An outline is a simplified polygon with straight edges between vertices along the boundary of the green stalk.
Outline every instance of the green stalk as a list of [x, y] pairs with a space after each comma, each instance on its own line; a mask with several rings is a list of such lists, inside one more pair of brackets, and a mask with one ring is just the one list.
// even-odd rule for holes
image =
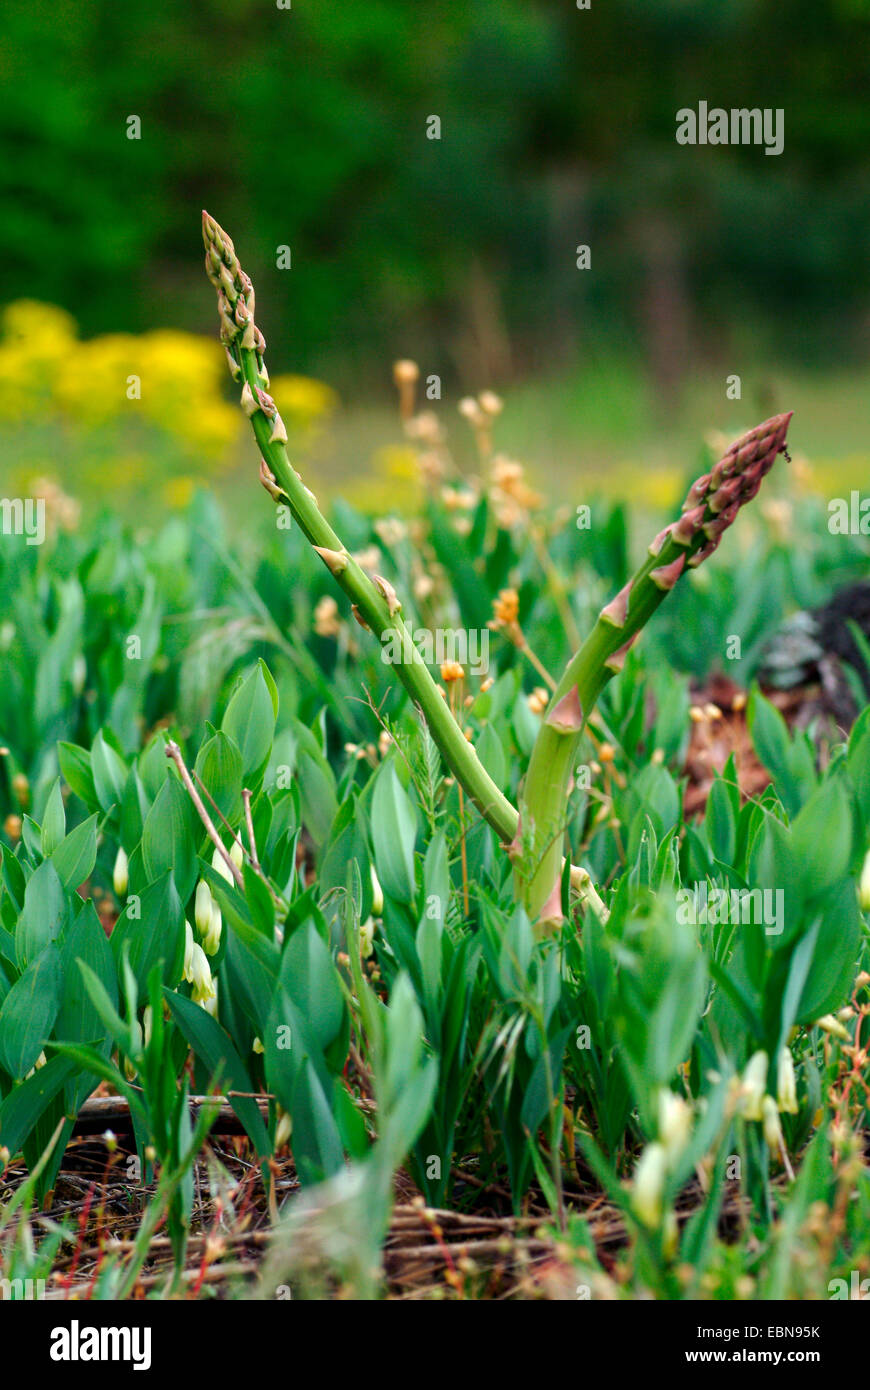
[[560, 921], [559, 889], [565, 802], [570, 793], [580, 737], [603, 687], [622, 668], [626, 653], [656, 609], [684, 572], [703, 562], [715, 549], [742, 505], [756, 495], [762, 480], [784, 447], [790, 413], [768, 420], [736, 441], [708, 474], [702, 476], [690, 487], [681, 518], [655, 537], [643, 564], [622, 591], [603, 609], [588, 638], [570, 660], [556, 688], [532, 752], [520, 802], [520, 831], [511, 850], [524, 891], [526, 909], [533, 918], [548, 923]]
[[402, 659], [394, 665], [399, 679], [422, 712], [445, 762], [482, 815], [507, 844], [515, 837], [518, 821], [517, 811], [491, 779], [451, 713], [400, 615], [401, 604], [388, 581], [378, 576], [370, 578], [348, 552], [320, 511], [315, 497], [291, 465], [285, 446], [287, 435], [274, 402], [267, 393], [269, 380], [264, 361], [265, 341], [254, 321], [254, 294], [251, 282], [240, 266], [231, 239], [207, 213], [203, 211], [203, 232], [206, 249], [206, 270], [218, 292], [221, 334], [234, 380], [242, 384], [242, 406], [249, 417], [262, 455], [261, 480], [276, 502], [286, 504], [297, 524], [353, 604], [355, 616], [381, 640], [398, 637]]

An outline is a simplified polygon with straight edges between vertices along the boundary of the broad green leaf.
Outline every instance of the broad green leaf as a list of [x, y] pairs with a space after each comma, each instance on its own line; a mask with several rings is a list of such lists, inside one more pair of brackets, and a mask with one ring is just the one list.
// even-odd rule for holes
[[23, 869], [20, 861], [8, 845], [0, 844], [0, 855], [2, 855], [2, 881], [17, 910], [20, 911], [24, 901], [26, 886], [26, 881]]
[[72, 790], [85, 804], [90, 811], [96, 810], [98, 804], [91, 764], [91, 755], [88, 750], [72, 743], [60, 742], [57, 747], [60, 770], [63, 777]]
[[0, 1063], [13, 1078], [20, 1079], [32, 1068], [50, 1035], [60, 1006], [62, 978], [61, 958], [57, 947], [51, 943], [25, 970], [9, 991], [0, 1010]]
[[856, 793], [867, 838], [870, 839], [870, 716], [870, 706], [868, 706], [864, 717], [857, 721], [850, 736], [848, 758], [848, 768]]
[[171, 872], [167, 871], [162, 877], [150, 885], [139, 895], [131, 895], [112, 932], [111, 945], [117, 969], [121, 960], [123, 948], [127, 946], [130, 965], [141, 996], [146, 994], [149, 973], [158, 960], [163, 959], [163, 982], [173, 988], [180, 980], [184, 961], [184, 918], [182, 904]]
[[195, 770], [197, 776], [209, 795], [206, 799], [207, 808], [213, 811], [214, 802], [224, 818], [234, 829], [239, 822], [242, 812], [242, 790], [243, 774], [242, 757], [236, 744], [227, 734], [220, 730], [203, 744], [197, 756]]
[[137, 767], [133, 766], [128, 775], [121, 803], [120, 834], [121, 844], [129, 857], [142, 840], [144, 825], [149, 809], [149, 802]]
[[23, 907], [15, 932], [17, 962], [21, 968], [37, 959], [42, 950], [59, 936], [67, 914], [68, 903], [62, 882], [52, 862], [44, 861], [33, 873], [26, 886]]
[[852, 986], [861, 939], [862, 924], [857, 904], [854, 881], [847, 878], [826, 893], [822, 908], [821, 924], [812, 960], [801, 995], [796, 1018], [797, 1023], [808, 1023], [831, 1012], [844, 1003]]
[[65, 891], [71, 892], [87, 880], [94, 868], [97, 852], [97, 825], [98, 817], [96, 813], [72, 830], [55, 849], [50, 860], [58, 875]]
[[476, 750], [478, 756], [485, 769], [499, 788], [507, 784], [507, 763], [501, 740], [492, 724], [488, 722], [484, 727], [477, 741]]
[[241, 755], [244, 783], [252, 787], [261, 779], [269, 760], [276, 719], [273, 696], [259, 663], [231, 697], [220, 727], [235, 743]]
[[90, 995], [80, 965], [86, 964], [101, 985], [112, 1008], [117, 1008], [117, 978], [112, 950], [92, 903], [88, 902], [66, 933], [60, 948], [63, 974], [60, 1005], [56, 1025], [56, 1033], [63, 1041], [93, 1043], [108, 1030]]
[[270, 941], [274, 939], [275, 903], [269, 888], [257, 874], [249, 863], [245, 860], [242, 870], [245, 888], [245, 896], [254, 926]]
[[345, 1004], [335, 965], [328, 949], [313, 923], [309, 921], [297, 928], [285, 946], [281, 964], [281, 980], [289, 996], [304, 1016], [321, 1049], [325, 1053], [339, 1032], [343, 1021]]
[[335, 780], [329, 765], [314, 744], [314, 754], [305, 747], [297, 751], [295, 773], [300, 790], [303, 823], [318, 847], [324, 843], [338, 812], [338, 805], [335, 793]]
[[793, 822], [792, 837], [804, 892], [807, 897], [816, 897], [845, 875], [851, 858], [853, 835], [852, 809], [841, 779], [835, 776], [828, 779], [813, 794]]
[[19, 1152], [42, 1115], [50, 1104], [73, 1076], [78, 1067], [76, 1062], [66, 1057], [54, 1056], [31, 1076], [13, 1089], [0, 1105], [0, 1143], [8, 1148], [13, 1155]]
[[123, 760], [114, 748], [104, 739], [102, 731], [98, 731], [91, 752], [91, 765], [96, 795], [103, 813], [107, 813], [115, 806], [120, 806], [128, 772]]
[[138, 760], [138, 770], [147, 799], [150, 803], [155, 800], [166, 778], [170, 775], [166, 750], [167, 738], [162, 732], [158, 732], [149, 741]]
[[814, 789], [817, 780], [812, 758], [805, 744], [798, 739], [792, 740], [782, 715], [755, 687], [751, 692], [747, 707], [747, 722], [756, 752], [760, 760], [773, 777], [777, 789], [790, 816], [795, 816], [803, 803]]
[[310, 1059], [305, 1057], [295, 1084], [291, 1112], [293, 1124], [292, 1143], [293, 1158], [301, 1183], [319, 1182], [335, 1173], [344, 1165], [344, 1154], [339, 1131], [322, 1081]]
[[[104, 981], [84, 959], [79, 958], [74, 963], [74, 967], [82, 982], [95, 1016], [99, 1021], [96, 1032], [104, 1031], [114, 1045], [129, 1055], [133, 1051], [137, 1050], [132, 1035], [132, 1025], [121, 1018], [117, 1006], [117, 977], [114, 990], [111, 995]], [[130, 1010], [128, 1005], [128, 1016], [132, 1017], [136, 1010]]]
[[377, 775], [372, 799], [371, 818], [372, 840], [377, 874], [385, 894], [401, 903], [414, 904], [416, 892], [414, 861], [414, 848], [416, 837], [416, 815], [414, 806], [399, 780], [392, 760], [384, 765]]
[[348, 862], [355, 862], [359, 865], [362, 891], [362, 902], [358, 905], [362, 921], [372, 914], [372, 886], [369, 868], [369, 855], [365, 832], [364, 816], [355, 793], [350, 793], [340, 808], [331, 829], [328, 841], [322, 852], [319, 877], [321, 901], [335, 889], [344, 889]]
[[705, 813], [705, 825], [714, 855], [718, 860], [729, 863], [733, 861], [736, 843], [736, 819], [730, 790], [721, 777], [716, 777], [711, 786]]
[[200, 838], [195, 812], [186, 791], [177, 777], [167, 776], [145, 820], [142, 839], [142, 852], [144, 868], [149, 879], [153, 882], [168, 871], [172, 872], [181, 903], [186, 903], [194, 887], [197, 876], [196, 840]]
[[[192, 1049], [208, 1069], [212, 1077], [220, 1072], [221, 1084], [226, 1091], [251, 1093], [254, 1089], [249, 1074], [225, 1030], [201, 1007], [185, 997], [170, 990], [164, 990], [164, 996], [177, 1023]], [[269, 1155], [272, 1146], [258, 1105], [250, 1096], [236, 1096], [229, 1094], [228, 1099], [254, 1146], [258, 1157]]]
[[66, 831], [66, 819], [59, 777], [54, 782], [48, 797], [42, 821], [41, 849], [44, 857], [48, 859], [63, 839]]

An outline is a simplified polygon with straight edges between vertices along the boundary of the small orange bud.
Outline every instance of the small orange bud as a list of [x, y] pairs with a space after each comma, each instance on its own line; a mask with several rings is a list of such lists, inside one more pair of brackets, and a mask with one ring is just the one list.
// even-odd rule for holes
[[500, 591], [499, 596], [494, 600], [493, 607], [497, 625], [509, 626], [517, 622], [519, 611], [519, 596], [515, 589], [505, 589]]
[[397, 386], [415, 383], [419, 377], [419, 367], [413, 360], [407, 359], [401, 359], [394, 362], [393, 371], [394, 380]]

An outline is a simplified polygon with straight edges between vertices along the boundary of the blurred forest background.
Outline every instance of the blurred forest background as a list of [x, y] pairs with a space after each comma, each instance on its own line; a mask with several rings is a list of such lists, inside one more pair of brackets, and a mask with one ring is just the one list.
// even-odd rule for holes
[[[115, 419], [126, 409], [117, 374], [145, 350], [163, 394], [146, 427], [182, 441], [164, 457], [171, 479], [209, 475], [210, 458], [237, 448], [225, 406], [231, 393], [187, 335], [218, 336], [213, 293], [203, 277], [199, 214], [204, 205], [227, 227], [255, 284], [272, 367], [297, 405], [300, 439], [335, 486], [379, 469], [398, 488], [403, 470], [391, 391], [391, 361], [409, 356], [440, 377], [450, 430], [462, 430], [454, 409], [461, 395], [490, 386], [506, 396], [500, 443], [549, 479], [587, 474], [625, 491], [637, 473], [680, 476], [708, 427], [732, 432], [785, 405], [796, 410], [793, 436], [835, 488], [866, 477], [870, 434], [870, 257], [870, 3], [853, 0], [594, 0], [588, 12], [569, 0], [295, 0], [288, 10], [269, 0], [87, 0], [12, 0], [0, 16], [0, 180], [3, 214], [0, 302], [8, 306], [0, 346], [0, 466], [58, 471], [55, 422], [95, 432], [83, 449], [77, 487], [88, 495], [112, 466], [135, 489], [151, 478], [143, 444]], [[675, 143], [676, 110], [699, 104], [784, 108], [785, 152], [769, 157], [762, 147], [685, 147]], [[724, 379], [740, 374], [742, 399], [727, 399]], [[579, 244], [591, 247], [591, 269], [576, 268]], [[292, 269], [277, 268], [278, 247], [290, 246]], [[429, 116], [440, 117], [441, 139], [426, 138]], [[142, 138], [128, 139], [130, 115], [140, 117]]]

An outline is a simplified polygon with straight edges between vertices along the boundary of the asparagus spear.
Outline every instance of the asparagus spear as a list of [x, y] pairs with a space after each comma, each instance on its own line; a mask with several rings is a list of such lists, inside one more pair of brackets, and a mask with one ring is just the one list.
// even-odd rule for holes
[[665, 528], [651, 543], [646, 560], [622, 590], [603, 609], [586, 641], [570, 660], [556, 688], [532, 752], [520, 802], [521, 832], [512, 846], [512, 854], [525, 878], [526, 910], [546, 921], [560, 919], [559, 879], [565, 799], [569, 793], [579, 739], [595, 703], [606, 683], [622, 668], [627, 652], [650, 617], [685, 572], [696, 567], [713, 553], [742, 506], [756, 495], [763, 479], [784, 447], [791, 412], [772, 417], [734, 442], [710, 472], [698, 478], [689, 490], [680, 519]]
[[379, 576], [369, 577], [349, 553], [321, 513], [315, 497], [291, 465], [285, 447], [287, 433], [274, 401], [268, 394], [269, 379], [264, 360], [266, 343], [255, 321], [255, 298], [252, 283], [241, 267], [231, 239], [205, 210], [202, 216], [206, 271], [217, 291], [222, 340], [234, 380], [242, 384], [241, 405], [251, 422], [262, 456], [260, 479], [275, 501], [289, 506], [292, 516], [351, 601], [356, 618], [380, 639], [398, 635], [404, 659], [395, 666], [397, 675], [424, 716], [445, 761], [479, 811], [507, 844], [517, 831], [517, 812], [486, 772], [447, 705], [401, 618], [401, 604], [391, 584]]

